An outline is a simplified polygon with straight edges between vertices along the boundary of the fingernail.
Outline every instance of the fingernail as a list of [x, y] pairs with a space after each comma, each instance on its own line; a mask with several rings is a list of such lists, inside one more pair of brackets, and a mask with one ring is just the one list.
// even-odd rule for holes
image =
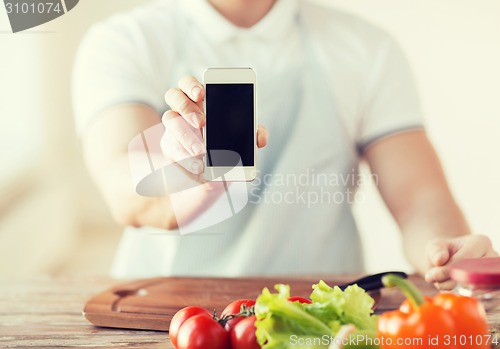
[[192, 145], [192, 148], [193, 152], [197, 155], [201, 155], [200, 154], [204, 153], [204, 148], [202, 144], [200, 143], [196, 143]]
[[201, 92], [201, 88], [199, 86], [195, 86], [192, 90], [192, 94], [195, 99], [197, 99], [199, 96]]
[[202, 165], [200, 161], [193, 161], [190, 167], [192, 171], [192, 172], [197, 174], [201, 172], [202, 166]]

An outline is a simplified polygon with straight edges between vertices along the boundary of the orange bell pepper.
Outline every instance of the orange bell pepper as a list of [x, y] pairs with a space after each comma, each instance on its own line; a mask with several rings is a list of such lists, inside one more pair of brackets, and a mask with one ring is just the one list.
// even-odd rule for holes
[[397, 286], [406, 295], [407, 299], [398, 310], [385, 313], [380, 316], [377, 330], [381, 349], [407, 348], [424, 349], [431, 348], [435, 349], [439, 348], [454, 349], [462, 348], [479, 349], [486, 349], [490, 347], [488, 326], [485, 311], [481, 303], [474, 298], [457, 295], [450, 293], [442, 293], [432, 298], [428, 297], [424, 299], [413, 283], [394, 275], [387, 275], [382, 280], [385, 286], [390, 287]]

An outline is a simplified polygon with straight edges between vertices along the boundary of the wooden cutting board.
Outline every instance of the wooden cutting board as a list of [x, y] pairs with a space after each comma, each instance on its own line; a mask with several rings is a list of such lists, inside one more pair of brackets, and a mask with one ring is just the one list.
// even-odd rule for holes
[[[238, 299], [256, 299], [265, 286], [272, 290], [275, 284], [281, 283], [290, 285], [292, 295], [308, 297], [312, 290], [311, 285], [318, 282], [318, 278], [201, 278], [166, 277], [135, 281], [120, 285], [95, 296], [86, 303], [83, 312], [86, 319], [96, 326], [119, 328], [167, 331], [172, 317], [176, 312], [186, 306], [197, 305], [219, 313], [231, 302]], [[330, 285], [341, 284], [355, 279], [353, 277], [333, 280], [324, 280]], [[380, 293], [376, 291], [370, 293], [377, 303], [380, 299]]]

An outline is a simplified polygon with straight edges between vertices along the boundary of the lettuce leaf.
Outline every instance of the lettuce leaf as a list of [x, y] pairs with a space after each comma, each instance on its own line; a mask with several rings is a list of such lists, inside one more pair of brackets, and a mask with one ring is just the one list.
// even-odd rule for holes
[[274, 286], [278, 293], [271, 293], [266, 287], [257, 299], [255, 310], [257, 319], [256, 324], [256, 338], [263, 349], [285, 349], [290, 348], [311, 349], [328, 348], [332, 339], [344, 324], [352, 324], [359, 330], [363, 330], [374, 333], [376, 329], [376, 319], [372, 314], [372, 308], [374, 301], [365, 291], [356, 285], [350, 286], [343, 291], [338, 287], [333, 288], [321, 281], [313, 286], [313, 290], [310, 296], [313, 304], [304, 304], [297, 302], [289, 302], [290, 292], [289, 286], [280, 284]]
[[[341, 324], [354, 324], [358, 330], [376, 330], [376, 318], [372, 316], [374, 301], [366, 291], [356, 285], [349, 286], [343, 292], [338, 286], [332, 287], [328, 286], [322, 279], [318, 284], [313, 285], [313, 291], [309, 297], [313, 302], [312, 306], [313, 310], [317, 316], [330, 317], [334, 314], [336, 318], [340, 320]], [[321, 311], [316, 311], [315, 307], [321, 308]]]

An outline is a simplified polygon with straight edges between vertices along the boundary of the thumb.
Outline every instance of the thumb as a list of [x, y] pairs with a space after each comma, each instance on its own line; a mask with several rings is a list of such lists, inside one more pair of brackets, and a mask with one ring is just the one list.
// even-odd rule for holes
[[442, 266], [446, 264], [450, 258], [450, 254], [448, 246], [448, 242], [444, 240], [431, 240], [426, 247], [427, 257], [430, 262], [433, 266]]

